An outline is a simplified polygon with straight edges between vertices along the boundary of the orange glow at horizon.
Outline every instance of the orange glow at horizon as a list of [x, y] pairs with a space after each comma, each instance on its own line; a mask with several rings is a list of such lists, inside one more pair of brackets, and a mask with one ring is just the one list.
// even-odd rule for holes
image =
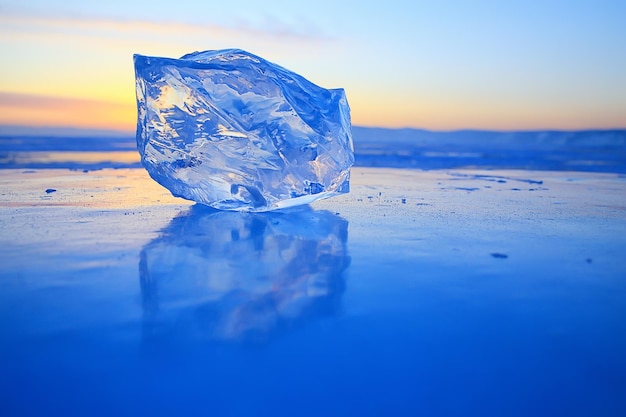
[[[558, 109], [551, 112], [541, 108], [512, 108], [504, 103], [497, 109], [477, 103], [471, 107], [466, 103], [426, 100], [416, 103], [407, 99], [394, 101], [378, 96], [367, 97], [357, 94], [347, 95], [351, 108], [352, 124], [356, 126], [391, 128], [417, 128], [435, 130], [452, 130], [469, 129], [492, 130], [573, 130], [598, 128], [594, 123], [605, 118], [605, 128], [621, 128], [621, 126], [610, 126], [610, 121], [620, 117], [612, 114], [599, 115], [592, 113], [573, 120], [565, 114], [559, 113]], [[134, 100], [109, 101], [105, 100], [75, 98], [30, 94], [0, 92], [0, 125], [17, 125], [37, 127], [63, 127], [134, 132], [136, 128], [136, 104]], [[517, 113], [517, 120], [513, 121], [507, 116], [512, 113]], [[387, 111], [381, 112], [381, 107]]]
[[125, 131], [133, 131], [136, 126], [136, 107], [135, 103], [68, 98], [8, 93], [0, 93], [0, 125], [19, 125], [41, 127], [67, 127], [90, 128]]

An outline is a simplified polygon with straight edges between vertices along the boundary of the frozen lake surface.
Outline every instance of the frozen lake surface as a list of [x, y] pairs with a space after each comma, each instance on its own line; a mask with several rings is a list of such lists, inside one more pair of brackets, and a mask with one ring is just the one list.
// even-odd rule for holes
[[622, 174], [585, 172], [457, 169], [427, 171], [381, 168], [353, 168], [351, 193], [291, 211], [253, 214], [217, 212], [173, 198], [141, 169], [106, 169], [86, 172], [63, 169], [0, 169], [0, 414], [8, 416], [53, 415], [379, 416], [383, 415], [496, 416], [626, 416], [626, 270], [626, 177]]

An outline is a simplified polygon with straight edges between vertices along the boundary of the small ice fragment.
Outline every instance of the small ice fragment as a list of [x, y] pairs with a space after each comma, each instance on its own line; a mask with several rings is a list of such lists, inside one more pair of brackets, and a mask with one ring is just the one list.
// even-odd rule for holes
[[225, 50], [196, 52], [174, 59], [134, 55], [138, 110], [137, 143], [142, 162], [152, 178], [178, 196], [219, 209], [246, 211], [266, 211], [303, 204], [349, 191], [349, 171], [354, 159], [349, 106], [343, 89], [324, 89], [296, 74], [262, 58], [241, 50]]

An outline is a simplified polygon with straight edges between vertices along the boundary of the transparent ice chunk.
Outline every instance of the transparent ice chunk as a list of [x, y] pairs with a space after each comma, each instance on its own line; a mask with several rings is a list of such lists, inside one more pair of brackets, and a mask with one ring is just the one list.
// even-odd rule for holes
[[349, 106], [343, 89], [325, 89], [288, 70], [242, 50], [225, 50], [197, 52], [175, 59], [134, 55], [138, 110], [137, 143], [143, 164], [152, 178], [178, 196], [219, 209], [251, 211], [265, 211], [303, 204], [349, 191], [349, 170], [354, 158]]

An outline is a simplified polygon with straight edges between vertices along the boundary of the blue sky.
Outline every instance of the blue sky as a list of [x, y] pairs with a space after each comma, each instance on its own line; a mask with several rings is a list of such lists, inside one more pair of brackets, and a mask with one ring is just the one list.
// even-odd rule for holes
[[321, 86], [345, 88], [352, 110], [353, 124], [396, 127], [419, 127], [442, 130], [465, 128], [516, 129], [626, 127], [626, 1], [393, 1], [378, 2], [334, 1], [301, 2], [297, 1], [130, 1], [109, 0], [105, 2], [0, 0], [0, 49], [5, 63], [0, 70], [0, 123], [79, 125], [131, 129], [135, 123], [132, 53], [176, 57], [192, 51], [236, 47], [245, 49], [297, 72]]

